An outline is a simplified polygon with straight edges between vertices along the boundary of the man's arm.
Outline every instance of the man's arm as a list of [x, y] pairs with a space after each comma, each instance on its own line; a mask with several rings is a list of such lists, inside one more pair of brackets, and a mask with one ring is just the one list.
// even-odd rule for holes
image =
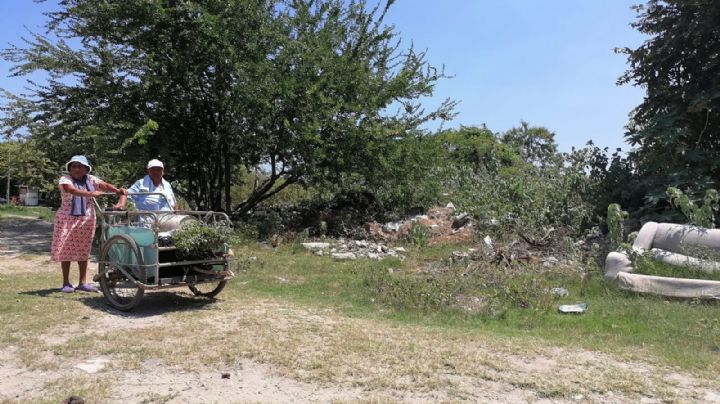
[[[142, 180], [137, 180], [131, 187], [127, 189], [127, 193], [131, 193], [138, 192], [142, 184]], [[128, 197], [122, 198], [121, 196], [121, 199], [122, 205], [120, 206], [124, 208], [128, 198], [132, 199], [135, 204], [135, 198], [131, 195], [126, 196]]]

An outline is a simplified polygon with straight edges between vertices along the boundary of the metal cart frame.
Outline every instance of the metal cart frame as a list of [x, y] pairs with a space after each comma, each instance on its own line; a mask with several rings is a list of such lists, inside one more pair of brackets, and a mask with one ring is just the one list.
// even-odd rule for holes
[[[119, 310], [129, 311], [138, 305], [147, 291], [187, 286], [194, 295], [209, 298], [213, 298], [223, 290], [228, 280], [235, 276], [229, 268], [230, 251], [227, 245], [214, 252], [212, 257], [198, 257], [198, 259], [179, 259], [176, 254], [176, 247], [162, 244], [172, 234], [164, 229], [169, 221], [197, 221], [231, 226], [230, 218], [222, 212], [182, 210], [172, 211], [108, 211], [101, 208], [96, 199], [96, 207], [100, 230], [100, 242], [98, 266], [98, 273], [93, 279], [98, 282], [106, 299], [111, 306]], [[128, 195], [155, 195], [166, 197], [159, 193], [141, 192]]]

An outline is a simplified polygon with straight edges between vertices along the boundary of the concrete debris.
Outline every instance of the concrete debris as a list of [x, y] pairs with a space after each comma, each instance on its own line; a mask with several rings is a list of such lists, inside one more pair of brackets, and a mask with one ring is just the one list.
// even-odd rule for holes
[[426, 214], [413, 216], [402, 221], [379, 224], [374, 222], [366, 224], [366, 228], [373, 240], [391, 243], [408, 239], [414, 226], [421, 226], [425, 228], [428, 234], [428, 245], [473, 241], [476, 236], [477, 221], [470, 215], [466, 213], [454, 215], [454, 207], [436, 207], [428, 210]]
[[324, 242], [305, 242], [307, 243], [302, 243], [302, 246], [306, 249], [312, 251], [327, 249], [329, 246], [330, 248], [330, 243]]
[[351, 260], [356, 260], [357, 256], [352, 252], [334, 252], [336, 253], [331, 253], [331, 257], [336, 260], [340, 261]]
[[382, 226], [382, 230], [386, 232], [398, 232], [400, 229], [401, 223], [399, 222], [390, 222]]
[[484, 237], [483, 241], [486, 247], [492, 248], [493, 246], [493, 242], [490, 236], [485, 236], [485, 239]]
[[314, 254], [320, 256], [329, 255], [334, 259], [342, 261], [345, 260], [353, 260], [363, 258], [375, 260], [380, 260], [386, 257], [396, 257], [402, 260], [405, 258], [402, 254], [406, 252], [406, 249], [402, 247], [395, 248], [366, 240], [348, 240], [340, 239], [335, 242], [323, 242], [325, 243], [314, 242], [302, 243], [303, 247]]
[[569, 291], [567, 289], [558, 287], [557, 287], [549, 289], [551, 290], [548, 291], [555, 296], [564, 297], [569, 295]]
[[109, 359], [101, 358], [95, 358], [93, 359], [89, 359], [85, 361], [75, 365], [75, 367], [84, 371], [87, 373], [92, 374], [96, 373], [103, 369], [110, 361]]

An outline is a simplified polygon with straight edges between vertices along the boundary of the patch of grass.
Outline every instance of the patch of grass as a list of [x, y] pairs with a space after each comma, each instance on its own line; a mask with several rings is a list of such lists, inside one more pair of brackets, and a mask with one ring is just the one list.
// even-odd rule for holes
[[[496, 335], [539, 337], [551, 343], [627, 355], [631, 358], [656, 357], [668, 364], [699, 370], [708, 367], [717, 368], [720, 357], [720, 330], [714, 320], [720, 307], [716, 302], [679, 300], [623, 292], [603, 280], [600, 268], [592, 268], [586, 276], [582, 270], [558, 273], [531, 266], [519, 273], [488, 265], [476, 269], [477, 274], [462, 274], [462, 268], [456, 268], [441, 276], [418, 273], [417, 263], [437, 258], [454, 247], [440, 246], [431, 251], [425, 250], [402, 262], [396, 260], [336, 262], [326, 257], [317, 257], [307, 253], [292, 254], [289, 249], [239, 249], [239, 256], [250, 254], [257, 257], [243, 276], [243, 288], [250, 293], [322, 307], [338, 309], [349, 315], [384, 319], [406, 324], [437, 326], [460, 332], [491, 332]], [[489, 300], [489, 306], [475, 311], [460, 310], [452, 305], [453, 297], [461, 294]], [[581, 315], [565, 315], [556, 311], [559, 304], [589, 303], [589, 310]], [[569, 297], [556, 297], [546, 292], [551, 286], [569, 289]]]
[[106, 402], [110, 400], [112, 392], [112, 385], [111, 380], [104, 380], [100, 377], [87, 375], [75, 376], [62, 378], [47, 384], [43, 389], [44, 395], [40, 403], [58, 403], [65, 402], [69, 397], [74, 396], [82, 398], [87, 402]]
[[0, 218], [18, 216], [35, 218], [50, 221], [54, 220], [55, 213], [56, 212], [47, 207], [29, 207], [5, 204], [0, 206]]
[[[679, 278], [697, 279], [716, 280], [720, 281], [720, 271], [705, 271], [691, 266], [683, 267], [660, 262], [647, 257], [641, 256], [636, 261], [635, 272], [640, 274]], [[712, 257], [717, 261], [718, 257]]]

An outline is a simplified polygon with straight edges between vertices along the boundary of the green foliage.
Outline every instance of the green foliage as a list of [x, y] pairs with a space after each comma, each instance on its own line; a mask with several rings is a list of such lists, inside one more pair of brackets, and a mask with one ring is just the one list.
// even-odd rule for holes
[[720, 60], [717, 56], [720, 42], [717, 26], [720, 19], [720, 3], [713, 0], [649, 0], [646, 4], [635, 6], [639, 18], [631, 25], [648, 38], [637, 49], [624, 48], [617, 51], [627, 55], [630, 68], [619, 80], [620, 84], [631, 83], [646, 89], [646, 95], [642, 103], [632, 112], [627, 138], [630, 144], [636, 147], [629, 156], [637, 165], [637, 172], [642, 178], [640, 185], [648, 197], [648, 205], [663, 199], [668, 186], [682, 189], [693, 198], [701, 196], [704, 189], [717, 187], [717, 179], [720, 174], [720, 164], [717, 157], [720, 146]]
[[[635, 272], [641, 274], [657, 276], [677, 278], [698, 279], [713, 280], [720, 281], [720, 272], [704, 271], [698, 268], [691, 266], [677, 266], [664, 263], [647, 256], [642, 255], [637, 257], [634, 263]], [[716, 255], [715, 260], [719, 259]]]
[[267, 211], [265, 215], [260, 220], [256, 220], [256, 224], [257, 232], [259, 239], [267, 239], [273, 235], [282, 233], [284, 229], [283, 222], [282, 218], [280, 214], [277, 210], [272, 209]]
[[56, 183], [58, 175], [58, 166], [52, 163], [48, 155], [32, 141], [25, 141], [11, 140], [13, 141], [0, 142], [0, 179], [4, 180], [0, 182], [1, 186], [0, 196], [5, 197], [6, 191], [5, 186], [9, 174], [11, 185], [11, 193], [13, 194], [17, 191], [16, 185], [24, 185], [37, 187], [46, 192], [56, 191]]
[[183, 225], [177, 232], [173, 234], [173, 241], [178, 253], [179, 257], [185, 259], [199, 259], [208, 258], [224, 254], [226, 246], [238, 241], [231, 226], [220, 224], [207, 224], [200, 222]]
[[400, 309], [422, 311], [436, 311], [450, 308], [454, 298], [460, 289], [460, 278], [404, 275], [394, 275], [384, 268], [373, 268], [366, 274], [364, 282], [382, 302]]
[[445, 267], [433, 273], [413, 274], [394, 271], [389, 271], [384, 268], [373, 268], [365, 274], [364, 283], [381, 302], [403, 310], [434, 311], [444, 311], [455, 310], [468, 303], [474, 307], [466, 309], [481, 316], [500, 317], [509, 309], [527, 309], [545, 312], [556, 299], [549, 291], [549, 283], [544, 277], [525, 270], [508, 270], [493, 266], [483, 266], [470, 272], [465, 268]]
[[680, 190], [674, 187], [668, 187], [666, 193], [669, 200], [673, 207], [679, 209], [685, 216], [688, 223], [702, 227], [709, 228], [715, 228], [715, 215], [719, 208], [718, 204], [719, 198], [717, 190], [713, 189], [707, 189], [701, 205], [699, 206]]
[[409, 232], [407, 235], [407, 241], [411, 244], [418, 247], [425, 247], [428, 245], [430, 234], [429, 229], [425, 226], [417, 222], [413, 222]]
[[627, 212], [622, 210], [621, 206], [618, 204], [609, 204], [607, 210], [607, 215], [606, 219], [609, 232], [610, 248], [613, 250], [617, 250], [624, 245], [624, 222], [628, 216]]
[[[553, 228], [569, 229], [571, 234], [579, 234], [598, 220], [597, 194], [610, 169], [622, 178], [621, 172], [629, 167], [619, 164], [612, 165], [597, 156], [606, 156], [599, 149], [562, 155], [549, 153], [553, 148], [551, 144], [547, 145], [544, 161], [526, 161], [518, 148], [501, 142], [491, 131], [484, 127], [463, 127], [458, 130], [447, 130], [434, 135], [402, 140], [396, 144], [393, 160], [389, 160], [388, 166], [378, 168], [378, 182], [366, 185], [374, 191], [382, 206], [395, 208], [401, 211], [417, 206], [427, 208], [452, 202], [461, 211], [467, 212], [484, 221], [498, 221], [502, 230], [520, 231], [532, 237], [545, 235]], [[552, 140], [551, 133], [544, 128], [530, 127], [526, 125], [526, 130], [540, 137], [546, 135], [548, 141]]]
[[[177, 192], [196, 207], [245, 213], [293, 184], [346, 189], [348, 179], [371, 177], [385, 159], [395, 138], [402, 138], [429, 120], [450, 118], [455, 103], [448, 100], [427, 113], [420, 102], [432, 94], [435, 83], [445, 77], [443, 71], [428, 64], [424, 53], [398, 47], [399, 35], [382, 21], [393, 0], [371, 8], [364, 1], [318, 0], [245, 2], [220, 0], [195, 0], [175, 2], [69, 0], [61, 2], [59, 10], [49, 14], [48, 37], [32, 33], [26, 47], [12, 46], [1, 55], [15, 65], [12, 73], [21, 76], [40, 70], [50, 74], [48, 84], [35, 86], [28, 99], [8, 93], [2, 130], [9, 132], [25, 128], [43, 147], [57, 151], [52, 157], [58, 164], [71, 155], [81, 153], [96, 161], [122, 170], [122, 182], [130, 183], [142, 172], [142, 161], [159, 156], [166, 164], [166, 175], [179, 182]], [[231, 190], [240, 173], [265, 168], [268, 174], [241, 201], [232, 199]], [[127, 161], [127, 155], [136, 156], [138, 161]]]
[[527, 122], [522, 121], [520, 127], [510, 129], [501, 136], [501, 141], [506, 144], [514, 148], [523, 158], [527, 162], [534, 165], [541, 166], [557, 164], [558, 160], [557, 145], [554, 139], [555, 134], [543, 127], [531, 127]]

